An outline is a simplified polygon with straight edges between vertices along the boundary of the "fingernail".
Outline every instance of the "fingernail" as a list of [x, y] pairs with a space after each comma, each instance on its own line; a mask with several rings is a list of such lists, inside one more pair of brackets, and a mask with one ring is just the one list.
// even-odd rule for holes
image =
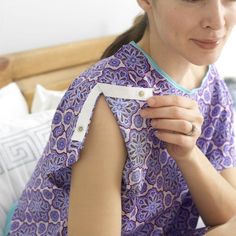
[[142, 110], [141, 109], [140, 114], [143, 118], [144, 117], [147, 115], [146, 111]]
[[148, 104], [149, 106], [153, 106], [155, 104], [155, 100], [153, 98], [149, 98], [151, 99], [148, 99]]
[[155, 121], [151, 120], [151, 126], [154, 126], [155, 125]]

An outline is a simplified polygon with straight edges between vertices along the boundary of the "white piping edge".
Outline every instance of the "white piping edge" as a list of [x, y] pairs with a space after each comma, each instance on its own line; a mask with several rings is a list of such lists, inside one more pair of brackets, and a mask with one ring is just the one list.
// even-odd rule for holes
[[128, 99], [132, 99], [144, 101], [153, 96], [153, 89], [151, 88], [129, 87], [122, 86], [102, 83], [98, 83], [91, 91], [88, 96], [82, 108], [77, 121], [76, 126], [76, 127], [72, 136], [72, 140], [78, 141], [82, 142], [87, 131], [87, 130], [93, 110], [94, 107], [98, 97], [101, 93], [108, 97], [119, 98]]

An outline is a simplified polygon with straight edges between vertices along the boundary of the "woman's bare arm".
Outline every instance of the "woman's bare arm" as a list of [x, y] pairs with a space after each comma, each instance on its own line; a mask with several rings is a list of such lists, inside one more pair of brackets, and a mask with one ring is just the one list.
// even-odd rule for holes
[[210, 230], [210, 231], [205, 234], [205, 236], [231, 236], [236, 235], [236, 215], [233, 217], [232, 217], [229, 221], [222, 225], [214, 228]]
[[77, 163], [76, 162], [72, 168], [72, 175], [70, 197], [68, 227], [69, 236], [111, 236], [120, 236], [121, 232], [121, 184], [122, 172], [126, 157], [126, 151], [123, 139], [120, 132], [118, 125], [103, 96], [98, 100], [86, 139], [84, 148]]

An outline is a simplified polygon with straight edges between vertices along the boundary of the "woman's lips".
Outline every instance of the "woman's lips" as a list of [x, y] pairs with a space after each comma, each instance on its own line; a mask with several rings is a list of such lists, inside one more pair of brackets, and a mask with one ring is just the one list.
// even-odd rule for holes
[[203, 49], [211, 50], [216, 48], [220, 43], [220, 39], [214, 40], [204, 40], [192, 39], [193, 42], [198, 46]]

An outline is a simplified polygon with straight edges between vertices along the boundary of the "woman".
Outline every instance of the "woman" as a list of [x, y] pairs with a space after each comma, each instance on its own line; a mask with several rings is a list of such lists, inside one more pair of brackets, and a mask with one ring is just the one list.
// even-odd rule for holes
[[[220, 78], [214, 65], [236, 21], [236, 2], [228, 0], [138, 0], [139, 5], [145, 12], [143, 18], [130, 30], [118, 38], [104, 54], [102, 60], [75, 79], [60, 103], [53, 119], [52, 130], [47, 147], [21, 197], [12, 219], [10, 235], [77, 235], [81, 236], [156, 235], [204, 235], [209, 227], [195, 230], [199, 213], [208, 227], [226, 224], [236, 213], [236, 163], [233, 139], [232, 114], [232, 102], [225, 84]], [[223, 227], [207, 232], [212, 234]]]

